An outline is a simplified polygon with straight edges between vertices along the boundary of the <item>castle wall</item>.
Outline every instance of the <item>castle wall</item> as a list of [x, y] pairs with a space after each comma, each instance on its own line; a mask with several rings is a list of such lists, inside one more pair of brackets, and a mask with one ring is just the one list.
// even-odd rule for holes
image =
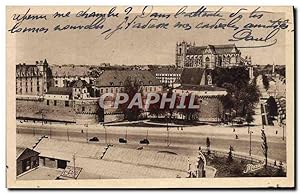
[[217, 97], [206, 97], [200, 96], [200, 107], [199, 120], [202, 121], [216, 121], [216, 122], [220, 121], [222, 114], [223, 110], [223, 106], [221, 100]]
[[16, 99], [16, 114], [17, 118], [25, 118], [30, 119], [54, 121], [63, 122], [73, 122], [83, 124], [90, 124], [99, 122], [99, 118], [97, 108], [98, 110], [98, 105], [94, 103], [85, 104], [87, 103], [78, 104], [80, 102], [69, 100], [67, 104], [65, 100], [27, 100]]

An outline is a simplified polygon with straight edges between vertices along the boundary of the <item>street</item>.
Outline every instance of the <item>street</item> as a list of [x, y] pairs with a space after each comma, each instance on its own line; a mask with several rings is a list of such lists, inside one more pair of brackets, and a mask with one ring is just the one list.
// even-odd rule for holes
[[[149, 146], [143, 145], [145, 149], [162, 150], [169, 149], [177, 153], [188, 155], [192, 155], [200, 147], [206, 147], [206, 138], [209, 137], [211, 142], [211, 149], [217, 149], [228, 150], [230, 145], [234, 147], [234, 151], [249, 153], [249, 135], [247, 132], [247, 127], [235, 127], [233, 133], [233, 128], [228, 126], [214, 126], [206, 125], [194, 127], [184, 127], [184, 130], [177, 130], [177, 128], [169, 128], [169, 136], [166, 128], [132, 127], [125, 127], [92, 125], [88, 126], [78, 125], [53, 124], [29, 123], [17, 124], [17, 133], [38, 136], [45, 135], [51, 138], [59, 139], [63, 139], [67, 141], [77, 141], [86, 142], [93, 137], [98, 137], [100, 143], [107, 144], [105, 143], [113, 144], [117, 146], [126, 146], [118, 142], [119, 138], [125, 138], [127, 132], [127, 143], [126, 147], [136, 148], [140, 147], [139, 141], [147, 137], [150, 142]], [[279, 133], [275, 134], [274, 129], [270, 127], [266, 126], [266, 133], [268, 137], [269, 154], [269, 158], [276, 160], [286, 162], [286, 142], [281, 137]], [[253, 132], [252, 137], [252, 155], [263, 156], [261, 149], [260, 129], [257, 125], [256, 127], [250, 127]], [[238, 139], [235, 138], [237, 134]]]

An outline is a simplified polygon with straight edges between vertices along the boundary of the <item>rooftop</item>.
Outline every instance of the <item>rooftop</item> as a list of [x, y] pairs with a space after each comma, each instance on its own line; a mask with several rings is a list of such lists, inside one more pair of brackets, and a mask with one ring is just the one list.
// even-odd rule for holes
[[40, 156], [43, 156], [53, 158], [61, 159], [71, 161], [73, 158], [74, 153], [77, 157], [94, 158], [100, 158], [103, 154], [105, 147], [100, 145], [96, 143], [92, 143], [74, 142], [63, 140], [44, 138], [43, 138], [39, 144], [38, 144], [34, 150], [40, 152]]
[[160, 67], [162, 68], [158, 68], [152, 71], [151, 72], [155, 74], [159, 73], [170, 74], [181, 74], [183, 70], [182, 68], [168, 67]]
[[221, 54], [234, 53], [238, 53], [240, 52], [235, 45], [236, 44], [227, 44], [223, 45], [217, 45], [199, 46], [192, 46], [187, 50], [187, 54], [190, 55], [200, 55], [204, 54], [205, 50], [208, 49], [214, 54]]
[[204, 75], [205, 78], [205, 71], [207, 71], [203, 68], [184, 68], [182, 72], [181, 77], [180, 79], [182, 84], [200, 85]]
[[212, 85], [191, 85], [185, 84], [187, 85], [182, 85], [174, 89], [190, 90], [199, 91], [226, 91], [226, 89], [224, 88], [219, 87]]
[[51, 72], [52, 70], [52, 74], [55, 78], [55, 76], [60, 77], [82, 77], [89, 76], [90, 68], [90, 66], [88, 65], [52, 65], [51, 67], [50, 65]]
[[70, 83], [70, 87], [75, 88], [83, 88], [89, 86], [89, 85], [85, 80], [77, 79], [79, 80], [75, 80]]
[[16, 178], [19, 180], [54, 180], [58, 177], [59, 177], [63, 170], [61, 169], [50, 168], [44, 167], [39, 167], [37, 168], [22, 174]]
[[[76, 158], [76, 166], [83, 168], [79, 175], [78, 179], [101, 179], [105, 178], [116, 179], [121, 179], [144, 178], [173, 178], [180, 177], [184, 178], [187, 177], [187, 172], [176, 170], [161, 168], [153, 166], [139, 165], [134, 164], [125, 162], [113, 161], [101, 160], [85, 158]], [[166, 162], [171, 163], [170, 160]]]
[[48, 91], [47, 90], [47, 94], [52, 94], [63, 95], [67, 95], [71, 96], [72, 94], [72, 88], [70, 87], [50, 87]]
[[27, 148], [25, 147], [32, 148], [33, 148], [37, 142], [38, 142], [40, 137], [39, 136], [35, 136], [23, 134], [16, 134], [16, 143], [17, 147], [22, 147]]
[[128, 78], [129, 79], [133, 81], [136, 80], [140, 82], [144, 85], [152, 85], [150, 86], [156, 85], [160, 85], [160, 82], [154, 77], [150, 71], [144, 70], [107, 70], [109, 71], [105, 71], [97, 78], [96, 82], [96, 86], [101, 87], [105, 87], [112, 86], [110, 87], [117, 86], [123, 86], [124, 81]]

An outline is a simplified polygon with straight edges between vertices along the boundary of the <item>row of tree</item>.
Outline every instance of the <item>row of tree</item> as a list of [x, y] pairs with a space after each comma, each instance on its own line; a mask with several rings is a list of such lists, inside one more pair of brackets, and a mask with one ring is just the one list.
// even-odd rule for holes
[[224, 113], [228, 112], [231, 116], [231, 120], [237, 117], [241, 117], [245, 119], [249, 123], [253, 122], [253, 118], [255, 105], [259, 102], [260, 93], [256, 84], [256, 79], [250, 80], [249, 76], [248, 71], [245, 67], [237, 67], [233, 68], [217, 68], [213, 70], [213, 82], [219, 87], [224, 87], [227, 91], [227, 96], [222, 97], [222, 101], [224, 108]]

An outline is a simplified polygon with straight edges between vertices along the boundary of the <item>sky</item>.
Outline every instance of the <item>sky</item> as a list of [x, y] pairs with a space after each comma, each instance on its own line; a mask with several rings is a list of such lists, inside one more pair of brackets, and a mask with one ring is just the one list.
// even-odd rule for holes
[[[121, 30], [115, 33], [107, 40], [104, 39], [104, 35], [101, 35], [102, 30], [65, 31], [61, 32], [56, 32], [50, 31], [45, 34], [41, 33], [15, 33], [10, 35], [16, 36], [16, 59], [17, 63], [35, 63], [35, 61], [47, 59], [48, 63], [53, 64], [77, 64], [75, 65], [110, 63], [113, 64], [166, 64], [170, 65], [175, 64], [175, 56], [176, 42], [184, 40], [188, 42], [194, 43], [198, 46], [229, 44], [235, 43], [237, 47], [252, 46], [257, 43], [243, 41], [231, 42], [228, 41], [235, 32], [231, 29], [225, 30], [221, 29], [211, 30], [196, 29], [186, 30], [173, 28], [168, 30], [156, 29], [135, 29]], [[286, 30], [282, 30], [276, 35], [277, 43], [273, 46], [261, 48], [241, 48], [242, 57], [251, 56], [253, 64], [285, 64], [285, 54], [286, 36], [292, 28], [290, 27]], [[66, 18], [55, 19], [48, 17], [47, 21], [43, 20], [29, 21], [24, 21], [20, 27], [46, 26], [52, 28], [58, 24], [62, 26], [69, 24], [73, 25], [78, 24], [90, 24], [94, 19], [92, 18], [88, 19], [76, 18], [73, 14], [71, 18]], [[203, 18], [175, 19], [172, 17], [168, 19], [159, 19], [158, 23], [163, 22], [168, 22], [173, 25], [178, 21], [195, 25], [200, 22], [212, 23], [217, 19]], [[117, 18], [108, 19], [105, 23], [105, 28], [114, 27], [123, 21], [124, 14]], [[260, 22], [263, 23], [271, 19], [285, 18], [284, 13], [273, 13], [262, 18]], [[261, 30], [259, 31], [254, 31], [256, 36], [266, 36], [268, 30]], [[141, 19], [137, 21], [144, 23], [149, 20]], [[99, 10], [96, 8], [92, 8], [90, 12]], [[252, 20], [245, 19], [241, 24]], [[136, 14], [131, 14], [129, 18], [133, 18]], [[227, 12], [222, 14], [225, 16], [229, 14]]]

